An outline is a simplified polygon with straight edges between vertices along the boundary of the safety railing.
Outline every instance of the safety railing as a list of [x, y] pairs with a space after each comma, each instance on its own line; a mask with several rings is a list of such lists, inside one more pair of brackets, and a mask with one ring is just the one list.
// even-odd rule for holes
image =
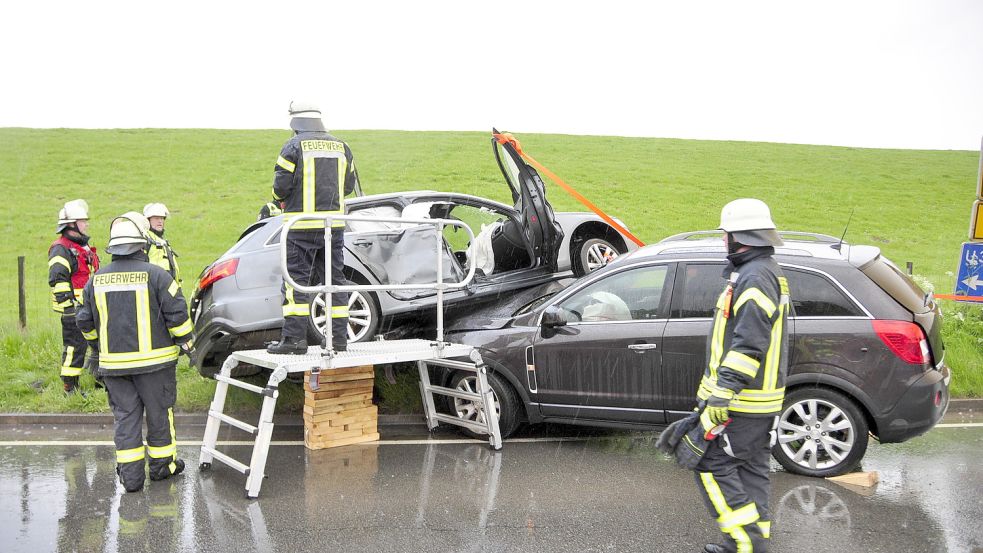
[[[443, 300], [443, 293], [448, 290], [462, 289], [468, 286], [475, 275], [476, 264], [470, 261], [464, 279], [457, 282], [444, 282], [443, 276], [444, 260], [443, 255], [445, 244], [443, 233], [445, 226], [463, 227], [468, 236], [468, 259], [472, 259], [475, 235], [468, 225], [459, 220], [441, 219], [417, 219], [348, 215], [312, 214], [300, 214], [286, 219], [282, 228], [280, 244], [280, 266], [285, 282], [296, 290], [305, 293], [314, 294], [321, 293], [325, 294], [325, 306], [329, 313], [332, 305], [332, 293], [339, 292], [384, 291], [431, 289], [436, 290], [437, 309], [436, 338], [438, 347], [444, 343], [443, 328], [444, 317]], [[358, 221], [388, 223], [407, 225], [433, 225], [435, 230], [436, 275], [436, 283], [387, 284], [361, 284], [335, 285], [331, 284], [331, 241], [333, 229], [331, 224], [335, 221]], [[325, 224], [324, 232], [325, 246], [325, 282], [319, 286], [306, 286], [298, 284], [291, 276], [287, 268], [287, 235], [291, 228], [299, 222], [306, 220], [322, 220]], [[324, 329], [326, 349], [325, 355], [334, 356], [332, 341], [330, 317], [327, 317]]]

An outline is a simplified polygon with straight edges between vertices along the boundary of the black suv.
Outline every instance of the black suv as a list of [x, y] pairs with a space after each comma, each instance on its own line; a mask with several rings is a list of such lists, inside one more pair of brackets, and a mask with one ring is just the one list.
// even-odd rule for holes
[[[632, 428], [660, 427], [680, 418], [694, 408], [696, 391], [706, 363], [705, 348], [715, 300], [722, 289], [725, 252], [718, 230], [677, 235], [618, 259], [602, 269], [562, 287], [552, 284], [525, 292], [453, 322], [447, 339], [479, 347], [489, 365], [503, 436], [513, 433], [521, 422], [552, 422]], [[790, 283], [792, 305], [789, 322], [791, 336], [790, 371], [774, 457], [790, 471], [815, 476], [837, 475], [854, 468], [866, 451], [869, 433], [882, 442], [900, 442], [928, 431], [943, 415], [948, 405], [949, 368], [944, 364], [940, 311], [932, 299], [875, 247], [845, 244], [831, 236], [784, 232], [785, 245], [775, 255]], [[445, 384], [462, 389], [474, 388], [473, 376], [455, 373], [437, 375]], [[454, 400], [448, 407], [459, 416], [476, 418], [484, 415], [466, 400]]]

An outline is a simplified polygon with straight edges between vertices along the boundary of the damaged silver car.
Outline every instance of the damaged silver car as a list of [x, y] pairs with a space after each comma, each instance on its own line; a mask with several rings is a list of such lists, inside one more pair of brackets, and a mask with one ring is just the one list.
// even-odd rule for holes
[[[492, 140], [495, 158], [511, 194], [513, 206], [466, 194], [420, 191], [362, 196], [345, 201], [348, 214], [387, 218], [438, 218], [464, 221], [474, 232], [474, 241], [454, 227], [444, 228], [443, 281], [459, 282], [473, 264], [476, 268], [474, 280], [466, 289], [446, 292], [443, 299], [448, 312], [565, 277], [583, 275], [638, 247], [595, 214], [587, 212], [555, 212], [547, 200], [544, 183], [534, 168], [526, 164], [511, 145]], [[202, 375], [212, 376], [231, 351], [257, 348], [278, 337], [282, 326], [279, 257], [282, 217], [274, 217], [251, 224], [230, 249], [201, 272], [192, 297], [191, 313], [196, 333], [196, 352], [192, 361]], [[436, 243], [432, 226], [373, 221], [349, 221], [345, 236], [345, 277], [356, 284], [404, 284], [436, 282], [436, 264], [419, 262], [422, 253], [430, 260]], [[349, 342], [365, 341], [380, 335], [390, 338], [425, 336], [432, 335], [436, 301], [435, 290], [417, 290], [351, 293], [349, 303]], [[309, 335], [316, 344], [326, 321], [323, 295], [312, 301]]]

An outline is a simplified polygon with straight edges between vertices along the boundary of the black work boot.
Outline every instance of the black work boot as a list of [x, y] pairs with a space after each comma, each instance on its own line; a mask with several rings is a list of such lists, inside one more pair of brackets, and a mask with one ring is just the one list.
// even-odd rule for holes
[[706, 544], [704, 547], [704, 553], [736, 553], [736, 549], [724, 545], [716, 544]]
[[79, 389], [79, 377], [75, 376], [62, 376], [61, 378], [63, 382], [63, 387], [65, 394], [69, 394], [77, 392]]
[[131, 493], [141, 491], [144, 485], [144, 480], [139, 477], [125, 478], [120, 466], [118, 463], [116, 470], [118, 476], [121, 484], [123, 485], [126, 492]]
[[300, 338], [296, 338], [284, 337], [281, 341], [272, 343], [271, 345], [267, 347], [267, 352], [273, 354], [281, 354], [302, 355], [307, 353], [308, 347], [306, 339]]
[[172, 462], [175, 466], [175, 467], [172, 473], [170, 469], [170, 463], [161, 466], [158, 471], [151, 470], [150, 477], [151, 481], [159, 481], [164, 480], [172, 476], [175, 476], [182, 473], [185, 467], [185, 464], [183, 460], [178, 459]]

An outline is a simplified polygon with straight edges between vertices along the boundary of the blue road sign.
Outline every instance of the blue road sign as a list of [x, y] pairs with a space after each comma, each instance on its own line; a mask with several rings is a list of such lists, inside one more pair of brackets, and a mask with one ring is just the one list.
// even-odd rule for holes
[[983, 243], [964, 243], [963, 245], [955, 287], [955, 296], [973, 296], [978, 297], [983, 296]]

